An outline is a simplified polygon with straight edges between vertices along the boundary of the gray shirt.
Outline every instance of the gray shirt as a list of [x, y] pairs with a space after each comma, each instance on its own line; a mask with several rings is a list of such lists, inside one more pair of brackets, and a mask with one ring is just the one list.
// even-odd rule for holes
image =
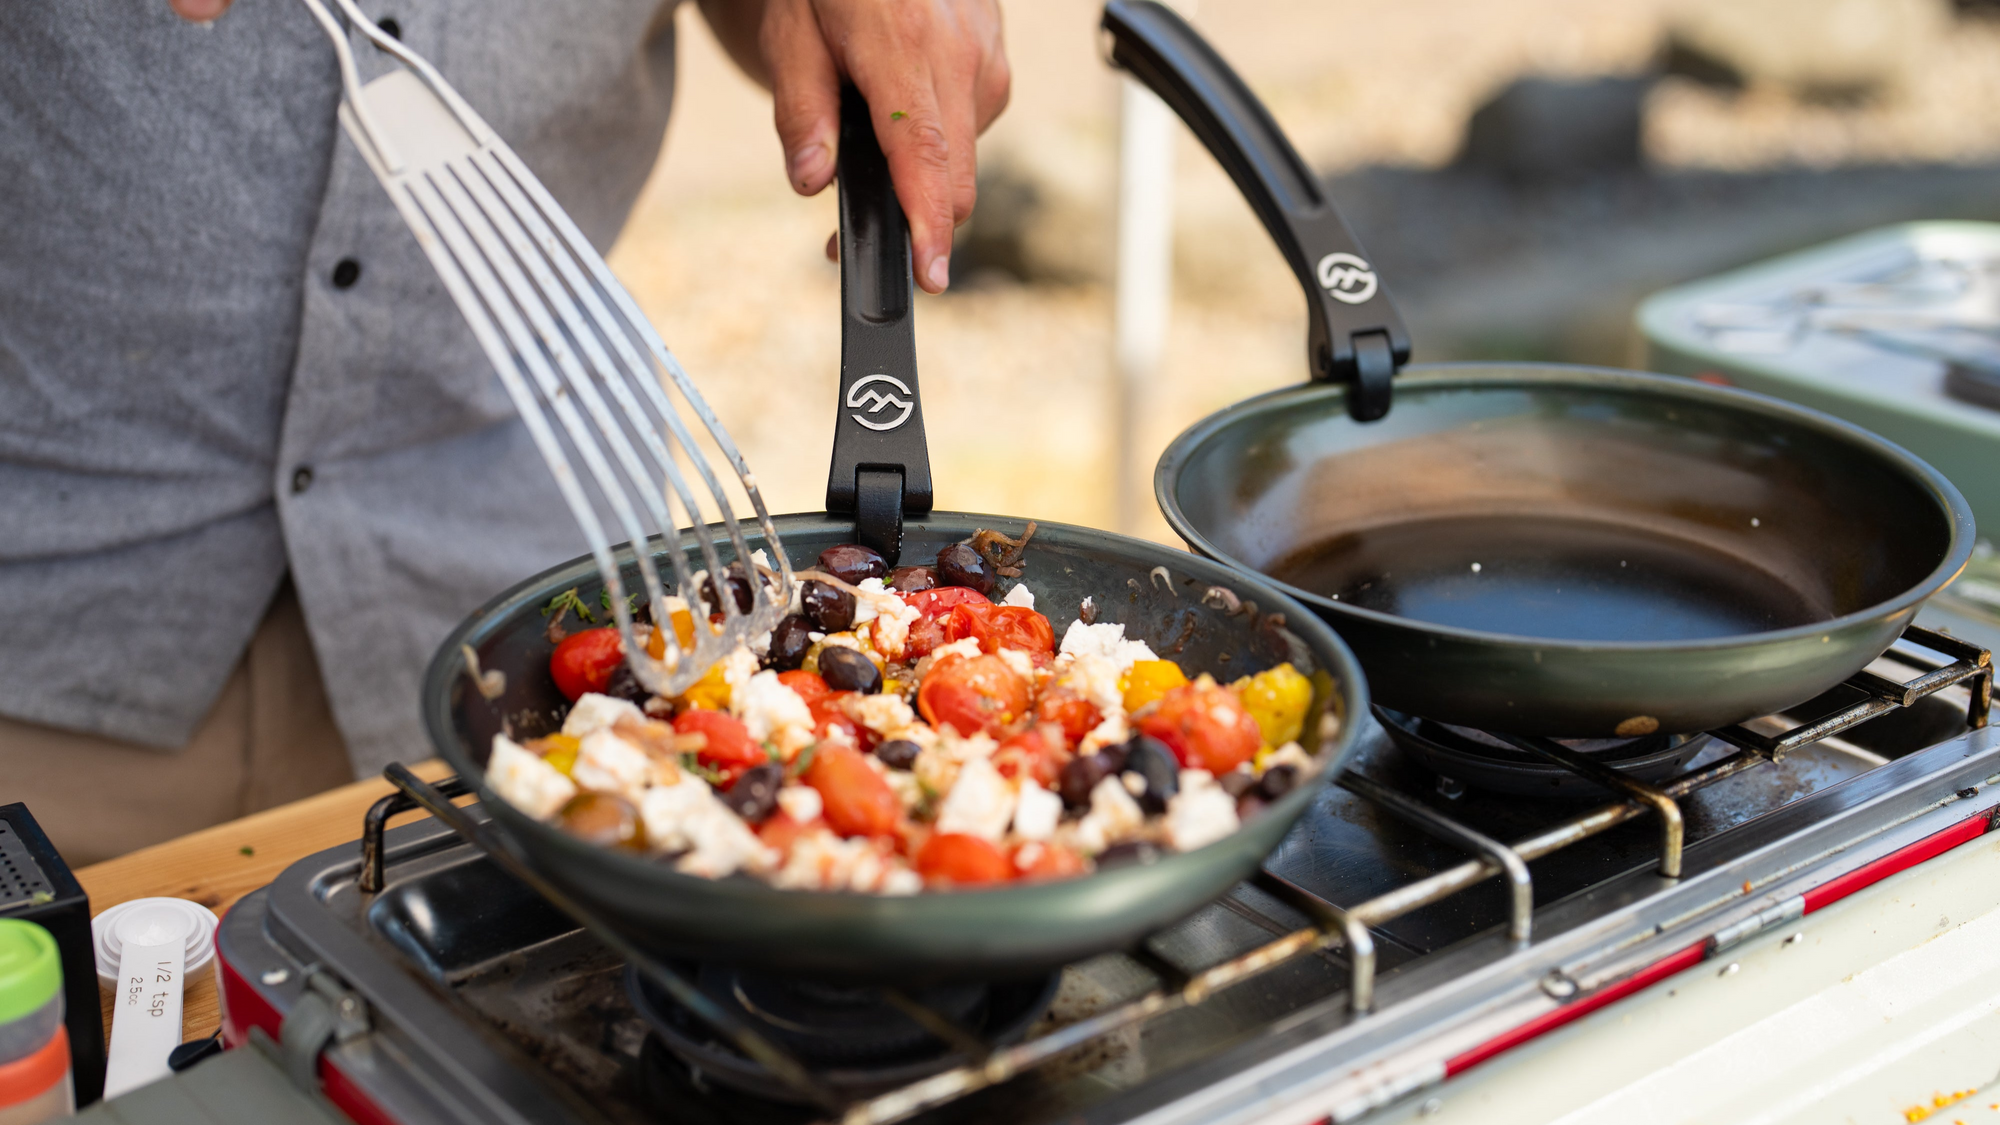
[[[332, 49], [303, 6], [288, 0], [243, 0], [212, 26], [184, 24], [160, 1], [38, 0], [0, 5], [0, 600], [0, 714], [161, 747], [182, 745], [211, 706], [288, 569], [297, 585], [335, 713], [360, 773], [429, 754], [418, 724], [417, 680], [444, 632], [502, 587], [582, 551], [582, 539], [460, 316], [335, 117], [339, 91]], [[363, 0], [451, 81], [539, 175], [601, 249], [616, 234], [659, 150], [673, 90], [672, 0]], [[367, 78], [387, 60], [356, 37]]]

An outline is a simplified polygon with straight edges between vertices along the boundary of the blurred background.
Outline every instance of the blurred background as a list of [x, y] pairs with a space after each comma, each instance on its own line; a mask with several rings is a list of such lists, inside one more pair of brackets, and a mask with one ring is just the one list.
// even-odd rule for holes
[[[1402, 0], [1202, 0], [1192, 18], [1265, 100], [1302, 153], [1324, 176], [1408, 321], [1419, 361], [1508, 357], [1633, 366], [1644, 361], [1631, 324], [1638, 300], [1660, 288], [1880, 224], [1916, 218], [2000, 219], [2000, 0]], [[1147, 490], [1123, 530], [1174, 542], [1150, 501], [1150, 469], [1161, 448], [1186, 425], [1226, 403], [1305, 378], [1303, 302], [1290, 273], [1222, 171], [1180, 125], [1175, 125], [1172, 298], [1157, 378], [1140, 400], [1130, 455], [1118, 464], [1113, 330], [1120, 80], [1098, 59], [1097, 5], [1087, 0], [1003, 0], [1014, 79], [1012, 106], [982, 142], [979, 212], [958, 235], [949, 294], [918, 299], [917, 348], [940, 508], [995, 512], [1115, 528], [1118, 473]], [[766, 95], [732, 69], [690, 4], [680, 11], [680, 90], [664, 156], [609, 260], [716, 405], [779, 512], [822, 508], [838, 365], [838, 276], [822, 249], [835, 224], [833, 192], [802, 200], [787, 189]]]

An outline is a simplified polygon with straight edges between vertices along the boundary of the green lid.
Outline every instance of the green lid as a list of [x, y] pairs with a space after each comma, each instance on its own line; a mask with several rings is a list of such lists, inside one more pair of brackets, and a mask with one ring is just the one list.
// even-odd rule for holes
[[45, 1005], [60, 990], [62, 979], [58, 947], [50, 934], [38, 924], [18, 919], [0, 919], [0, 1025], [27, 1016]]

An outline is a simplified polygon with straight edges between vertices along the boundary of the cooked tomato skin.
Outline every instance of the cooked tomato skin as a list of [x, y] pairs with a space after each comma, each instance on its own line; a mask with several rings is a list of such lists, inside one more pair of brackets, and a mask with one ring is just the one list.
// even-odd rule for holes
[[1203, 769], [1218, 777], [1253, 757], [1261, 744], [1261, 731], [1235, 692], [1208, 682], [1198, 682], [1173, 689], [1160, 699], [1157, 710], [1136, 723], [1138, 731], [1158, 739], [1171, 749], [1184, 768]]
[[963, 886], [989, 884], [1010, 881], [1015, 875], [1015, 868], [1009, 857], [997, 846], [982, 838], [965, 834], [944, 833], [931, 835], [915, 856], [914, 868], [928, 882]]
[[777, 677], [780, 683], [789, 688], [796, 694], [810, 707], [816, 700], [831, 694], [832, 689], [818, 673], [801, 670], [793, 670], [779, 673]]
[[962, 737], [982, 732], [997, 735], [1015, 722], [1028, 710], [1030, 690], [1028, 683], [997, 656], [983, 654], [972, 658], [949, 656], [930, 669], [918, 691], [918, 707], [925, 719], [935, 725], [948, 722]]
[[872, 750], [880, 736], [874, 731], [858, 723], [846, 713], [844, 706], [846, 700], [857, 698], [860, 693], [848, 691], [844, 692], [830, 692], [808, 702], [808, 708], [814, 721], [815, 732], [824, 739], [832, 728], [838, 728], [846, 732], [849, 741], [865, 751]]
[[612, 674], [624, 658], [618, 630], [610, 626], [572, 633], [556, 646], [550, 660], [550, 671], [559, 690], [572, 702], [587, 693], [605, 691]]
[[995, 768], [1002, 776], [1010, 778], [1031, 777], [1044, 788], [1055, 788], [1060, 778], [1062, 769], [1070, 757], [1062, 730], [1054, 724], [1044, 723], [1002, 741], [991, 758]]
[[700, 710], [689, 710], [676, 717], [671, 725], [678, 734], [702, 734], [707, 740], [707, 745], [697, 752], [697, 758], [705, 764], [725, 768], [754, 766], [769, 760], [763, 747], [752, 741], [743, 723], [725, 712]]
[[840, 742], [820, 742], [813, 751], [813, 759], [800, 779], [819, 792], [823, 803], [823, 817], [833, 830], [843, 836], [879, 836], [894, 833], [900, 816], [899, 802], [885, 780], [870, 767], [861, 752]]
[[1035, 706], [1037, 721], [1055, 723], [1061, 727], [1067, 739], [1072, 743], [1078, 742], [1101, 723], [1102, 715], [1097, 707], [1075, 690], [1066, 687], [1056, 686], [1045, 691]]
[[955, 606], [941, 618], [947, 644], [970, 636], [975, 638], [984, 652], [995, 653], [1004, 647], [1030, 653], [1052, 653], [1056, 644], [1052, 625], [1044, 615], [1026, 607], [963, 603]]
[[779, 808], [754, 829], [764, 845], [786, 854], [800, 837], [810, 832], [827, 826], [824, 820], [817, 818], [807, 823], [799, 823]]
[[928, 655], [947, 641], [942, 618], [958, 605], [988, 605], [991, 601], [976, 591], [966, 587], [937, 587], [931, 589], [901, 594], [905, 602], [919, 613], [919, 619], [910, 626], [905, 645], [905, 652], [913, 658]]
[[1020, 844], [1013, 851], [1009, 859], [1021, 879], [1057, 879], [1074, 877], [1085, 873], [1086, 867], [1081, 857], [1067, 848], [1051, 842]]

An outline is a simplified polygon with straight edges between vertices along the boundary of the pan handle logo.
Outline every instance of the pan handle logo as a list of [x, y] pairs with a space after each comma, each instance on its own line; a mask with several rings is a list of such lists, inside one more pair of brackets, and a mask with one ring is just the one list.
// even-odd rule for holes
[[904, 396], [914, 396], [907, 383], [886, 374], [873, 374], [858, 380], [850, 387], [845, 398], [845, 406], [859, 410], [865, 407], [866, 413], [880, 417], [886, 408], [898, 411], [889, 421], [872, 421], [859, 413], [849, 415], [853, 420], [865, 428], [876, 431], [895, 430], [908, 420], [914, 409], [912, 398], [905, 398], [881, 389], [871, 389], [871, 384], [882, 383], [893, 387]]
[[1374, 296], [1378, 285], [1377, 277], [1369, 263], [1356, 255], [1336, 251], [1320, 259], [1316, 269], [1317, 279], [1333, 298], [1347, 304], [1362, 304]]

